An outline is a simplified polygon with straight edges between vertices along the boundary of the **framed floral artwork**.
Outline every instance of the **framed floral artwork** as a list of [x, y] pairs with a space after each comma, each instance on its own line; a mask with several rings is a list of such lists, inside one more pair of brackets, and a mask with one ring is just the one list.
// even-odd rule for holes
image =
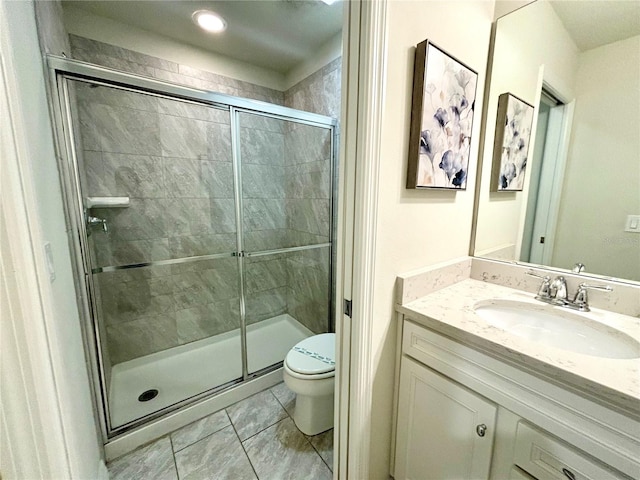
[[414, 72], [412, 109], [410, 131], [407, 188], [438, 188], [462, 190], [466, 189], [469, 163], [471, 138], [478, 76], [476, 72], [426, 39], [416, 46]]
[[511, 93], [504, 93], [499, 96], [494, 145], [492, 172], [492, 191], [523, 191], [529, 147], [531, 137], [534, 107]]

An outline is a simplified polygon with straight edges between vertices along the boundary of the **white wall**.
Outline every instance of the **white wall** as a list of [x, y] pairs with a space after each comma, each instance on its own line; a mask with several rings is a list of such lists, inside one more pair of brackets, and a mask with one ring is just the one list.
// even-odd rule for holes
[[[497, 23], [490, 90], [488, 100], [484, 151], [475, 250], [477, 252], [490, 251], [494, 248], [517, 245], [519, 238], [518, 233], [523, 222], [529, 175], [525, 177], [524, 192], [491, 192], [490, 184], [498, 98], [500, 94], [510, 92], [537, 108], [534, 114], [532, 137], [535, 138], [540, 85], [539, 74], [542, 66], [544, 81], [571, 97], [578, 58], [578, 50], [548, 1], [538, 1], [499, 19]], [[531, 143], [528, 158], [533, 160], [533, 143]]]
[[[494, 10], [493, 1], [392, 1], [388, 2], [387, 32], [388, 36], [385, 96], [383, 119], [383, 137], [381, 145], [375, 269], [376, 281], [372, 341], [372, 351], [375, 358], [371, 434], [371, 478], [387, 479], [389, 471], [392, 401], [395, 357], [394, 285], [397, 274], [467, 255], [469, 247], [473, 210], [475, 178], [480, 131], [480, 123], [490, 31]], [[405, 188], [406, 179], [414, 56], [415, 45], [428, 38], [479, 73], [473, 129], [469, 174], [466, 191], [410, 190]]]
[[623, 232], [627, 214], [640, 215], [640, 69], [640, 35], [629, 39], [603, 46], [580, 54], [575, 86], [576, 104], [555, 243], [552, 264], [567, 268], [579, 261], [587, 266], [588, 271], [640, 281], [640, 234]]
[[[28, 211], [28, 215], [36, 250], [33, 257], [40, 264], [37, 272], [43, 302], [51, 366], [53, 373], [72, 478], [99, 478], [99, 463], [102, 453], [94, 418], [79, 318], [60, 187], [50, 119], [45, 91], [43, 64], [38, 42], [33, 1], [5, 2], [5, 11], [8, 28], [4, 32], [9, 38], [13, 68], [8, 73], [17, 86], [10, 103], [21, 121], [12, 126], [29, 138], [21, 170], [25, 192], [36, 206]], [[56, 278], [49, 282], [42, 250], [44, 242], [50, 242]]]
[[68, 33], [107, 43], [203, 70], [274, 89], [284, 91], [286, 87], [285, 76], [275, 71], [259, 67], [182, 43], [154, 33], [140, 29], [100, 16], [66, 4], [64, 8], [64, 22]]

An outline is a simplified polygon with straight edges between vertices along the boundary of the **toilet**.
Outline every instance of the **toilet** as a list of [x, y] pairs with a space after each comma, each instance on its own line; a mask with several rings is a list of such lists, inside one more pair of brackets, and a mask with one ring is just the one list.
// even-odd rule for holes
[[307, 435], [316, 435], [333, 427], [334, 417], [335, 338], [335, 333], [326, 333], [309, 337], [296, 344], [288, 353], [284, 362], [284, 382], [296, 395], [296, 401], [294, 415], [294, 421], [299, 430]]

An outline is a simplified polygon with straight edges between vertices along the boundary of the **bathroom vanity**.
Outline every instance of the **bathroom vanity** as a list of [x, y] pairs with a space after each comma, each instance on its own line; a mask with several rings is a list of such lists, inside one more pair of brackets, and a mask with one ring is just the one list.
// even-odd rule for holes
[[[570, 479], [640, 479], [640, 322], [638, 318], [593, 308], [591, 314], [569, 314], [570, 321], [584, 322], [601, 339], [590, 354], [580, 353], [579, 337], [590, 335], [576, 324], [564, 332], [532, 332], [526, 325], [519, 330], [489, 320], [478, 312], [488, 305], [505, 305], [532, 311], [545, 309], [532, 293], [467, 277], [458, 273], [456, 281], [412, 301], [398, 301], [398, 332], [394, 456], [392, 471], [395, 479]], [[561, 325], [567, 315], [563, 307], [548, 307], [556, 310]], [[558, 336], [568, 338], [567, 345], [557, 344]], [[571, 329], [578, 332], [573, 340]]]

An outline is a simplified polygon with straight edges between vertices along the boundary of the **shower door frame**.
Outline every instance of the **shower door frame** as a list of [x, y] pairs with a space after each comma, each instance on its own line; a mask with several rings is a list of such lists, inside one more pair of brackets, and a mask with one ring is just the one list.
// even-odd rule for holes
[[[246, 318], [244, 307], [244, 258], [329, 247], [329, 331], [334, 317], [335, 301], [335, 236], [337, 152], [336, 137], [337, 119], [265, 102], [202, 90], [62, 57], [47, 55], [46, 59], [49, 70], [50, 106], [54, 120], [57, 157], [70, 245], [70, 251], [74, 264], [77, 299], [82, 318], [85, 353], [88, 359], [95, 410], [98, 414], [104, 442], [108, 442], [166, 416], [185, 406], [210, 398], [232, 386], [238, 385], [282, 367], [282, 362], [252, 373], [248, 373]], [[70, 81], [81, 81], [142, 94], [149, 94], [177, 101], [183, 101], [228, 111], [230, 123], [236, 226], [236, 251], [230, 255], [226, 253], [140, 263], [132, 265], [92, 268], [89, 253], [87, 225], [84, 216], [84, 205], [79, 176], [79, 169], [68, 86]], [[218, 258], [227, 258], [238, 256], [240, 311], [240, 331], [242, 367], [242, 378], [213, 387], [199, 394], [115, 428], [111, 426], [108, 396], [109, 392], [102, 355], [93, 274], [106, 271], [190, 262]], [[239, 118], [242, 112], [327, 129], [330, 133], [330, 191], [329, 242], [325, 243], [246, 253], [242, 249], [243, 224]]]

